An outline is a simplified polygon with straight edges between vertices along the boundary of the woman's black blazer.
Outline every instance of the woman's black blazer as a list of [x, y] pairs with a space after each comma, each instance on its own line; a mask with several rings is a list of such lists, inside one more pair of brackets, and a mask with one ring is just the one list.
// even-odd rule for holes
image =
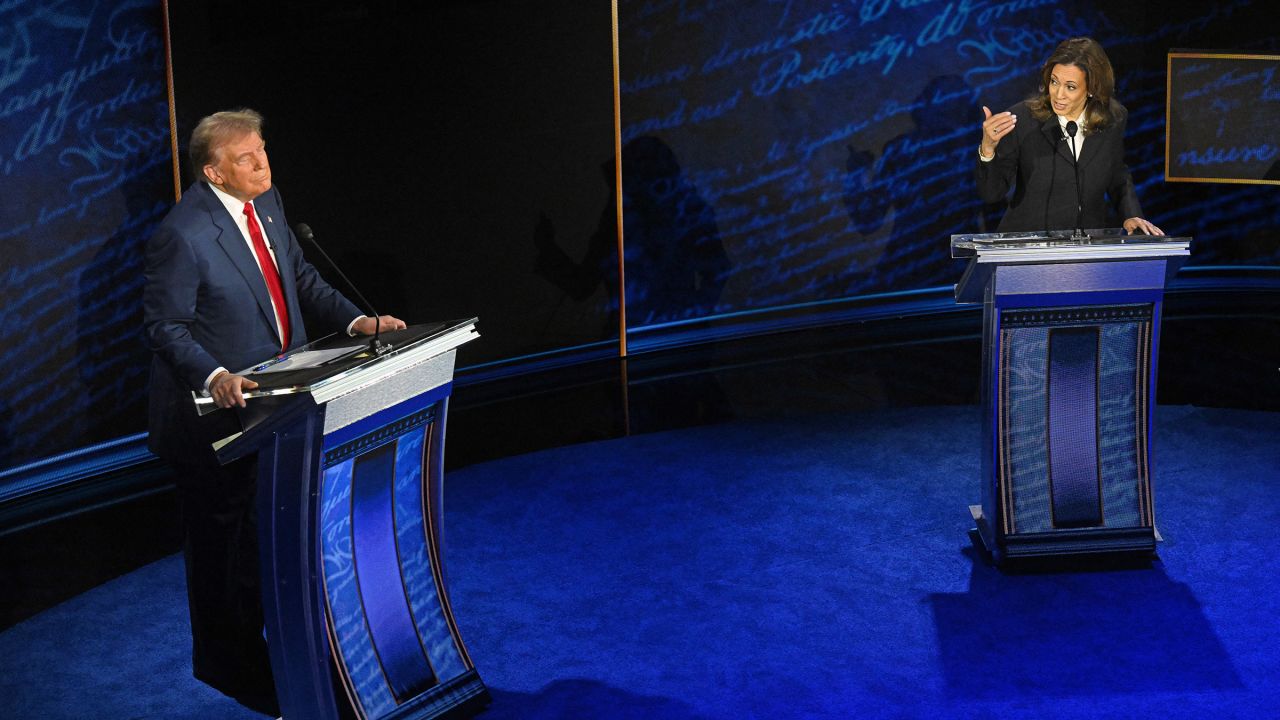
[[[1013, 188], [1008, 210], [998, 226], [1000, 232], [1072, 229], [1076, 227], [1077, 215], [1076, 177], [1069, 144], [1055, 114], [1044, 121], [1037, 121], [1024, 101], [1009, 109], [1018, 117], [1016, 129], [999, 143], [994, 160], [987, 162], [977, 159], [977, 184], [984, 203], [1001, 203]], [[1111, 104], [1113, 124], [1088, 136], [1081, 149], [1079, 173], [1083, 199], [1082, 228], [1106, 228], [1109, 218], [1107, 212], [1108, 200], [1115, 213], [1111, 220], [1117, 224], [1130, 217], [1141, 217], [1142, 213], [1124, 157], [1124, 137], [1128, 111], [1114, 99]]]

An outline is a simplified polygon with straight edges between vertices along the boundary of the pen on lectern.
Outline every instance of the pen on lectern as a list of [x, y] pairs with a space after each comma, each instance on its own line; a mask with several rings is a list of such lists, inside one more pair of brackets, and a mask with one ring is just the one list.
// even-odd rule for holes
[[287, 356], [283, 354], [270, 360], [253, 367], [250, 371], [254, 372], [261, 372], [272, 366], [285, 360]]

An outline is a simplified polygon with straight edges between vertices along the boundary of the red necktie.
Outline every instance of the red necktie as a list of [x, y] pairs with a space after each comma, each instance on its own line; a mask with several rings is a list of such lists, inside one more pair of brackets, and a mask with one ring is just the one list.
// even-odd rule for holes
[[247, 219], [249, 234], [271, 298], [279, 325], [282, 350], [288, 349], [290, 340], [290, 330], [288, 312], [278, 270], [269, 252], [251, 203], [246, 202], [243, 211]]

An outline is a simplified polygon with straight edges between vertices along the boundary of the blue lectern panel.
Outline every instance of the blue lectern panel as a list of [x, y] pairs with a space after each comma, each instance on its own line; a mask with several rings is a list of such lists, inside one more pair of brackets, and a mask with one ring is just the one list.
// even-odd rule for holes
[[1006, 519], [1006, 532], [1038, 532], [1052, 529], [1048, 464], [1045, 439], [1047, 432], [1047, 380], [1049, 328], [1045, 327], [1009, 328], [1003, 331], [1002, 349], [1006, 356], [1000, 390], [1005, 398], [1001, 405], [1007, 410], [1002, 429], [1004, 453], [1001, 462], [1003, 466], [1005, 506], [1013, 511]]
[[[1141, 458], [1147, 437], [1140, 413], [1147, 361], [1143, 354], [1151, 336], [1150, 308], [1142, 306], [1121, 306], [1085, 311], [1071, 308], [1007, 313], [1001, 335], [1001, 444], [1000, 471], [1004, 507], [1011, 509], [1003, 523], [1004, 533], [1037, 533], [1072, 527], [1105, 526], [1110, 528], [1149, 526], [1152, 520]], [[1089, 396], [1068, 402], [1054, 402], [1055, 370], [1058, 385]], [[1080, 362], [1068, 362], [1073, 338], [1083, 339], [1077, 348]], [[1089, 377], [1075, 376], [1084, 371]]]
[[1054, 527], [1091, 527], [1102, 523], [1101, 491], [1098, 452], [1098, 361], [1099, 333], [1097, 327], [1067, 327], [1051, 329], [1049, 340], [1048, 420], [1049, 477]]
[[[396, 500], [394, 493], [398, 442], [365, 453], [356, 460], [353, 475], [352, 531], [356, 576], [368, 628], [384, 674], [397, 703], [401, 703], [436, 683], [434, 672], [425, 656], [402, 584], [396, 527]], [[416, 458], [408, 458], [415, 475], [420, 475], [421, 454]], [[425, 542], [421, 536], [413, 541], [419, 547]], [[420, 436], [423, 430], [419, 429], [413, 435]]]
[[373, 425], [365, 435], [342, 434], [336, 447], [326, 446], [322, 501], [322, 549], [332, 642], [340, 673], [359, 713], [369, 719], [434, 716], [436, 708], [449, 708], [477, 691], [466, 680], [474, 675], [464, 655], [448, 610], [438, 549], [439, 500], [432, 479], [438, 472], [441, 429], [435, 419], [444, 411], [434, 404], [424, 408], [415, 407], [404, 417]]
[[425, 432], [408, 434], [400, 438], [397, 449], [396, 478], [396, 520], [404, 582], [417, 626], [417, 632], [424, 642], [426, 654], [436, 674], [445, 679], [456, 677], [467, 671], [445, 615], [437, 587], [444, 584], [439, 572], [439, 563], [432, 563], [428, 546], [421, 541], [428, 533], [424, 520], [427, 504], [421, 459], [435, 457], [428, 445], [432, 437]]
[[325, 590], [334, 651], [341, 658], [349, 688], [368, 717], [378, 717], [396, 708], [395, 699], [383, 675], [364, 616], [364, 610], [356, 578], [351, 527], [351, 509], [354, 457], [325, 469], [322, 493], [322, 550]]
[[1006, 267], [997, 275], [996, 293], [1000, 295], [1026, 294], [1052, 298], [1060, 302], [1064, 293], [1088, 293], [1128, 291], [1140, 289], [1162, 290], [1168, 266], [1163, 258], [1143, 261], [1014, 265]]
[[1150, 332], [1149, 323], [1116, 323], [1101, 326], [1098, 427], [1105, 525], [1116, 527], [1131, 527], [1151, 524], [1144, 507], [1146, 495], [1142, 490], [1145, 485], [1139, 464], [1139, 447], [1146, 435], [1138, 409], [1144, 405], [1140, 396], [1145, 383], [1142, 370], [1146, 365], [1144, 356]]

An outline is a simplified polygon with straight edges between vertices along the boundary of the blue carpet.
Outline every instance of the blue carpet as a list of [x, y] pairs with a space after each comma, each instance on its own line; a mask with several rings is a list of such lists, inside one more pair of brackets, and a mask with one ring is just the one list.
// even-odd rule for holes
[[[969, 548], [967, 505], [977, 501], [979, 415], [971, 406], [819, 416], [705, 427], [555, 449], [464, 468], [447, 476], [447, 571], [460, 628], [494, 699], [485, 720], [573, 718], [707, 720], [763, 718], [1233, 718], [1274, 717], [1280, 697], [1280, 560], [1273, 537], [1280, 524], [1280, 413], [1160, 407], [1155, 442], [1156, 510], [1163, 541], [1150, 567], [1011, 574], [989, 567]], [[169, 557], [0, 633], [0, 716], [44, 718], [259, 718], [190, 679], [181, 562]]]

